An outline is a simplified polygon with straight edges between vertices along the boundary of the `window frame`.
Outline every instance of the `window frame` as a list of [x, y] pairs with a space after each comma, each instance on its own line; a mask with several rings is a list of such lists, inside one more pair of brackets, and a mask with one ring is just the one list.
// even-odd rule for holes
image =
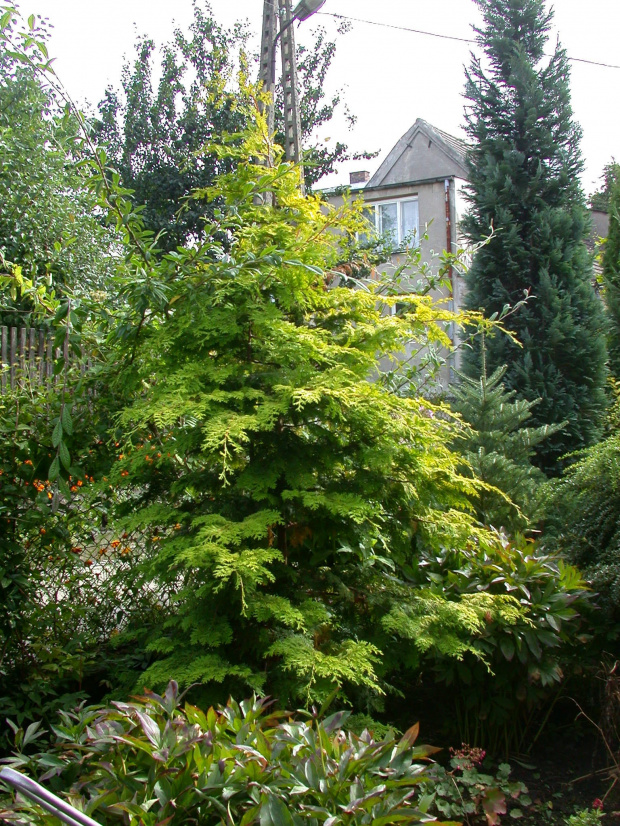
[[417, 207], [417, 224], [415, 228], [415, 234], [413, 246], [418, 247], [420, 243], [419, 197], [417, 195], [378, 201], [372, 203], [366, 203], [363, 208], [364, 213], [373, 210], [374, 214], [374, 230], [378, 237], [384, 237], [380, 229], [381, 221], [381, 208], [387, 206], [396, 205], [397, 209], [397, 238], [391, 239], [397, 249], [401, 249], [405, 247], [405, 240], [408, 236], [403, 233], [403, 205], [407, 203], [415, 203]]

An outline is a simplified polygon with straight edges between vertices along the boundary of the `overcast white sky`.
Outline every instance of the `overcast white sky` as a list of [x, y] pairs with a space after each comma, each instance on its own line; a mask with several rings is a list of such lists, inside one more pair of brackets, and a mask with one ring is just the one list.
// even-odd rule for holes
[[[469, 60], [469, 44], [356, 22], [351, 32], [340, 38], [330, 80], [332, 87], [343, 87], [348, 106], [358, 119], [355, 129], [347, 134], [344, 121], [333, 122], [321, 132], [321, 139], [343, 139], [354, 149], [380, 150], [379, 159], [342, 166], [338, 175], [325, 183], [346, 182], [350, 169], [369, 168], [371, 172], [418, 116], [455, 135], [460, 135], [463, 118], [463, 67]], [[75, 100], [97, 102], [108, 84], [118, 85], [124, 57], [131, 57], [136, 33], [148, 35], [158, 43], [166, 42], [176, 25], [186, 26], [192, 17], [191, 0], [108, 0], [104, 2], [77, 0], [21, 0], [21, 11], [27, 15], [33, 12], [49, 17], [54, 27], [51, 50], [56, 59], [56, 70]], [[586, 163], [584, 187], [588, 193], [597, 185], [603, 166], [613, 157], [620, 160], [620, 69], [601, 67], [571, 62], [572, 101], [576, 119], [583, 128], [582, 150]], [[458, 37], [471, 38], [471, 25], [480, 19], [473, 0], [328, 0], [321, 11]], [[620, 0], [555, 0], [555, 27], [551, 40], [558, 36], [571, 57], [620, 65]], [[210, 0], [215, 18], [227, 27], [237, 20], [249, 20], [253, 31], [260, 32], [263, 0]], [[335, 20], [319, 13], [296, 29], [297, 42], [305, 42], [314, 27], [324, 25], [330, 33], [336, 30]]]

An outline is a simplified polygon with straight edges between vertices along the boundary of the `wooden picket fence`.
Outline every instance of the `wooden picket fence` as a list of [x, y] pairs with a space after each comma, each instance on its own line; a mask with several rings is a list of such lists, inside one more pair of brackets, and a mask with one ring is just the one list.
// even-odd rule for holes
[[53, 337], [50, 333], [32, 328], [20, 328], [1, 326], [0, 331], [0, 392], [5, 393], [8, 388], [13, 389], [23, 384], [33, 384], [53, 381], [54, 359], [60, 357], [61, 351], [53, 346]]

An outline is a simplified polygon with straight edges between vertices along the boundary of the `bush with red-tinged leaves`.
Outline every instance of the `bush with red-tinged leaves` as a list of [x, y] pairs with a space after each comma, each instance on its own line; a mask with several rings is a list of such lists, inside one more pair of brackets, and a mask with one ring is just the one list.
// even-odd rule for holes
[[[205, 712], [189, 704], [181, 708], [177, 685], [172, 681], [163, 697], [150, 692], [130, 702], [61, 713], [61, 724], [53, 728], [58, 743], [47, 752], [28, 756], [24, 752], [39, 733], [16, 731], [16, 752], [8, 761], [12, 767], [29, 774], [105, 826], [121, 823], [176, 826], [185, 823], [293, 826], [300, 824], [376, 824], [437, 822], [420, 804], [420, 789], [430, 782], [428, 756], [437, 749], [416, 745], [417, 725], [402, 738], [376, 742], [367, 730], [359, 737], [342, 729], [349, 712], [339, 712], [323, 720], [309, 713], [301, 722], [285, 711], [272, 711], [270, 703], [256, 698]], [[51, 824], [54, 819], [34, 805], [11, 799], [0, 810], [0, 819], [19, 824]]]

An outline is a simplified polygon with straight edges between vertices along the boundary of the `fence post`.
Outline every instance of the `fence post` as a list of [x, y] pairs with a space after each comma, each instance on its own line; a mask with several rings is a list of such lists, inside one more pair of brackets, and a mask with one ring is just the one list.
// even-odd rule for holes
[[17, 380], [22, 389], [25, 387], [26, 369], [26, 337], [27, 329], [22, 327], [19, 331], [18, 369]]
[[10, 386], [13, 390], [15, 386], [16, 372], [17, 350], [17, 328], [11, 326], [10, 331], [10, 351], [9, 356], [10, 370], [9, 374], [10, 376]]
[[38, 346], [37, 355], [38, 361], [39, 381], [43, 382], [45, 378], [45, 333], [41, 330], [38, 335]]
[[36, 363], [35, 356], [36, 358], [35, 345], [35, 328], [30, 327], [28, 331], [28, 378], [30, 383], [34, 385], [36, 373]]
[[0, 368], [1, 372], [0, 383], [0, 392], [5, 393], [6, 389], [7, 381], [8, 351], [8, 329], [5, 325], [0, 328]]

